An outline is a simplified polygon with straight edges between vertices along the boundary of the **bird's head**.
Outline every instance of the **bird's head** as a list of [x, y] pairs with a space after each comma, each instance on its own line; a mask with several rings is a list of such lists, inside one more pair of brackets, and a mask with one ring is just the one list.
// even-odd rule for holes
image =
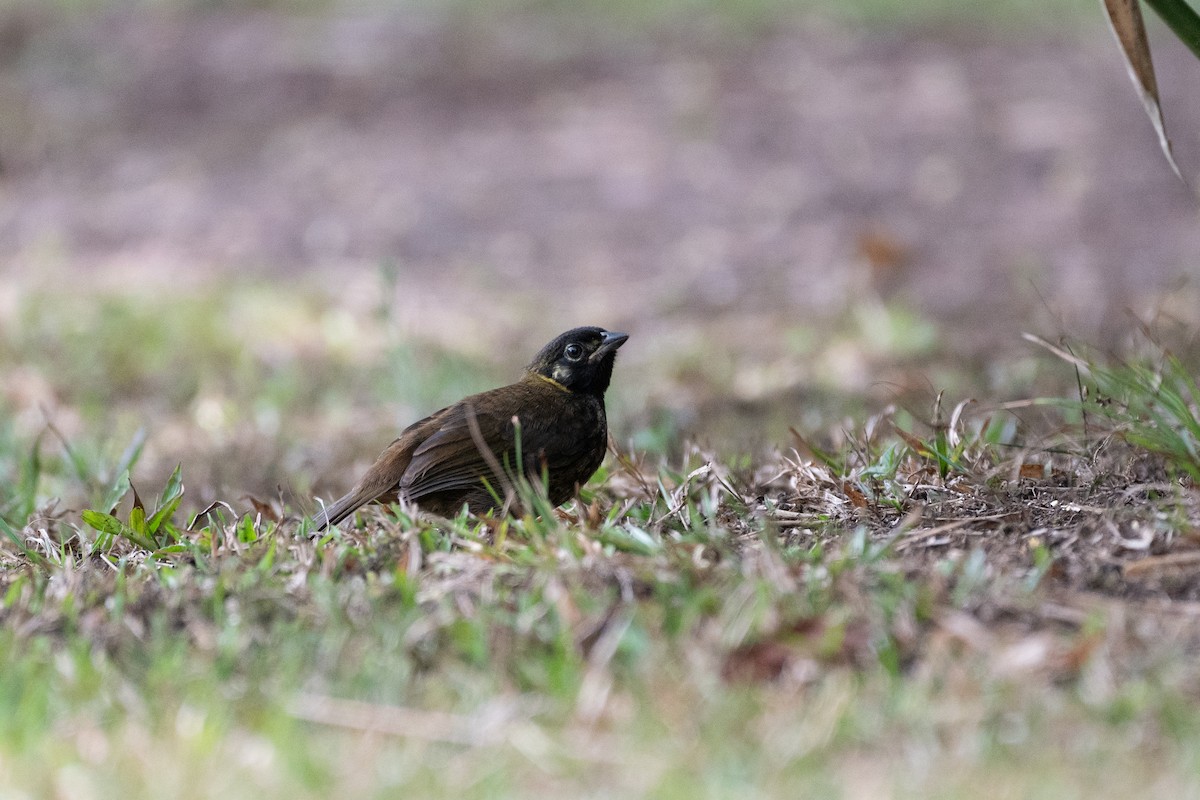
[[628, 338], [627, 334], [607, 331], [598, 327], [581, 327], [563, 333], [542, 348], [528, 366], [528, 372], [550, 380], [569, 391], [602, 396], [610, 382], [617, 350]]

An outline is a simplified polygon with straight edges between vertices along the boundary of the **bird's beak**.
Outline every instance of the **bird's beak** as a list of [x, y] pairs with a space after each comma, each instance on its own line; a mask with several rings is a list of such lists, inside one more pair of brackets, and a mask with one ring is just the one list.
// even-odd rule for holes
[[588, 359], [589, 363], [594, 363], [602, 359], [611, 352], [619, 348], [629, 337], [626, 333], [606, 331], [600, 345], [591, 355]]

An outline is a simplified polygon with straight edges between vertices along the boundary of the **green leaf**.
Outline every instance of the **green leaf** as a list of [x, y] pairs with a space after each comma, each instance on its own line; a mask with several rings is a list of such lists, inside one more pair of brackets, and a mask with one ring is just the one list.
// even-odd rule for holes
[[27, 547], [15, 529], [2, 519], [0, 519], [0, 528], [13, 543], [17, 548], [29, 561], [40, 565], [45, 563], [46, 559], [39, 553]]
[[158, 501], [154, 513], [150, 516], [147, 528], [152, 533], [158, 533], [164, 523], [169, 523], [180, 504], [184, 493], [184, 487], [181, 476], [181, 465], [177, 465], [164, 488]]
[[147, 439], [147, 434], [145, 428], [139, 428], [136, 432], [120, 458], [118, 462], [116, 470], [117, 474], [131, 472], [140, 458]]
[[131, 509], [129, 516], [129, 528], [136, 534], [140, 536], [146, 537], [148, 532], [146, 523], [145, 510], [141, 506], [136, 506]]
[[129, 469], [122, 470], [113, 485], [105, 495], [99, 505], [100, 508], [105, 509], [110, 513], [115, 510], [131, 487]]
[[7, 591], [1, 605], [5, 607], [11, 607], [17, 600], [20, 596], [29, 580], [28, 575], [20, 575], [12, 582]]
[[1200, 59], [1200, 16], [1183, 0], [1146, 0], [1147, 5], [1151, 7], [1172, 31], [1196, 56]]
[[157, 549], [156, 543], [145, 536], [138, 533], [115, 517], [109, 514], [88, 509], [82, 512], [82, 517], [84, 522], [99, 532], [111, 536], [119, 536], [144, 549], [153, 551]]
[[158, 509], [150, 518], [147, 527], [151, 533], [158, 533], [160, 529], [165, 523], [169, 526], [170, 521], [182, 500], [182, 496], [177, 496], [166, 505]]
[[168, 506], [168, 505], [182, 496], [184, 492], [184, 488], [181, 476], [181, 464], [175, 468], [164, 489], [156, 507], [156, 512]]
[[236, 528], [237, 538], [240, 543], [249, 544], [257, 541], [259, 537], [258, 531], [255, 527], [253, 518], [247, 514], [240, 521]]
[[661, 543], [645, 530], [634, 525], [626, 525], [622, 527], [607, 527], [601, 530], [598, 537], [601, 542], [611, 546], [620, 551], [643, 555], [653, 555], [661, 550]]
[[37, 489], [42, 472], [42, 464], [40, 454], [41, 437], [39, 436], [34, 442], [29, 455], [21, 464], [17, 493], [16, 497], [20, 499], [20, 504], [17, 508], [17, 515], [25, 518], [19, 521], [24, 522], [34, 513], [36, 505]]
[[254, 569], [261, 574], [269, 573], [275, 562], [277, 551], [277, 540], [273, 537], [269, 542], [266, 549], [258, 563]]
[[128, 528], [118, 519], [110, 514], [88, 509], [82, 512], [83, 521], [98, 532], [112, 535], [123, 536]]

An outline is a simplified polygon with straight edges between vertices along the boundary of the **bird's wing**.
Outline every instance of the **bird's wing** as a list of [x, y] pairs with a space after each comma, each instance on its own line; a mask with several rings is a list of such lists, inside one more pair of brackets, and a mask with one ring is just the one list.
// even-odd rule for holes
[[[522, 425], [522, 448], [526, 471], [539, 469], [540, 454], [561, 438], [563, 418], [558, 389], [546, 389], [541, 383], [532, 385], [518, 384], [469, 397], [410, 426], [387, 448], [354, 489], [315, 518], [318, 529], [339, 522], [364, 504], [396, 492], [417, 503], [436, 495], [480, 488], [483, 477], [497, 493], [504, 493], [506, 478], [496, 476], [487, 461], [492, 455], [503, 470], [516, 470], [513, 456], [515, 435], [512, 418], [534, 408], [540, 409]], [[477, 433], [472, 432], [471, 419], [477, 424]], [[571, 434], [568, 440], [579, 438]]]
[[[505, 410], [485, 412], [469, 399], [449, 408], [437, 425], [416, 448], [400, 482], [400, 488], [406, 497], [419, 503], [422, 497], [449, 491], [477, 488], [485, 477], [497, 492], [503, 492], [483, 452], [485, 447], [502, 467], [512, 447], [513, 435], [511, 416]], [[477, 425], [477, 433], [471, 430], [472, 417]]]
[[316, 530], [322, 530], [329, 525], [338, 523], [362, 506], [396, 491], [410, 463], [414, 449], [425, 438], [427, 429], [437, 429], [441, 419], [450, 413], [454, 407], [446, 407], [409, 426], [385, 449], [352, 490], [313, 517]]

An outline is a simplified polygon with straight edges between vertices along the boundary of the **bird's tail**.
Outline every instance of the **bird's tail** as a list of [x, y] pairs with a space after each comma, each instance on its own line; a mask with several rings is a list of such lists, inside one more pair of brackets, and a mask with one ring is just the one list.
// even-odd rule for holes
[[360, 487], [353, 490], [332, 504], [323, 508], [320, 512], [313, 517], [316, 531], [321, 531], [331, 525], [336, 525], [362, 506], [375, 499], [375, 495]]
[[388, 501], [397, 499], [399, 489], [398, 484], [409, 459], [408, 452], [403, 446], [404, 441], [398, 439], [389, 446], [353, 489], [347, 494], [314, 516], [315, 530], [320, 531], [341, 521], [365, 504], [378, 500]]

